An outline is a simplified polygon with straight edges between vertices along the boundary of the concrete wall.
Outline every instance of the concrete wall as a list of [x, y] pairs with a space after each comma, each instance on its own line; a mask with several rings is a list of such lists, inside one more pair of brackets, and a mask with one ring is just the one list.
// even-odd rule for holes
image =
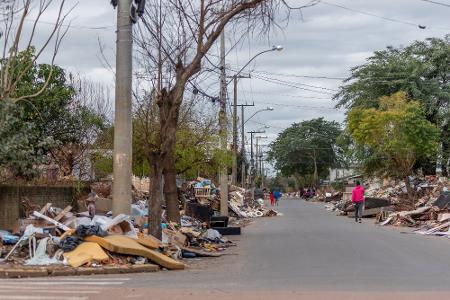
[[334, 182], [339, 179], [355, 175], [355, 170], [351, 168], [347, 169], [341, 169], [343, 168], [338, 169], [334, 169], [330, 168], [329, 171], [329, 180], [330, 182]]
[[76, 208], [75, 198], [79, 191], [79, 190], [72, 186], [28, 186], [6, 185], [0, 185], [0, 229], [10, 229], [15, 223], [18, 218], [24, 217], [24, 213], [22, 209], [22, 205], [20, 204], [22, 197], [26, 197], [31, 200], [31, 203], [39, 205], [41, 207], [49, 202], [58, 207], [63, 208], [70, 204]]

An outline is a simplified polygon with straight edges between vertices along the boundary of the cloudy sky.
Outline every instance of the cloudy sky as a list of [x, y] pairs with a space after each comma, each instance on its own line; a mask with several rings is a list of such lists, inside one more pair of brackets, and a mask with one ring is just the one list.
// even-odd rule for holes
[[[341, 78], [348, 76], [350, 67], [363, 64], [373, 51], [382, 49], [389, 45], [396, 46], [406, 45], [415, 40], [422, 40], [428, 37], [441, 37], [450, 32], [450, 0], [425, 1], [421, 0], [326, 0], [315, 6], [303, 10], [303, 20], [295, 13], [286, 29], [273, 34], [267, 39], [248, 39], [227, 55], [227, 64], [229, 68], [236, 69], [245, 64], [254, 54], [279, 44], [285, 46], [282, 52], [270, 52], [259, 57], [248, 67], [253, 79], [244, 79], [239, 82], [239, 103], [255, 103], [255, 107], [246, 109], [247, 117], [259, 109], [269, 106], [276, 108], [273, 112], [263, 112], [256, 115], [247, 125], [247, 130], [259, 128], [266, 124], [272, 127], [266, 130], [269, 137], [266, 143], [275, 138], [277, 134], [292, 123], [318, 117], [340, 121], [344, 119], [343, 111], [335, 110], [331, 97], [342, 82]], [[58, 56], [57, 63], [64, 67], [87, 75], [94, 79], [113, 84], [113, 75], [100, 60], [99, 42], [101, 43], [110, 59], [114, 62], [115, 32], [115, 12], [109, 4], [109, 0], [77, 0], [78, 4], [71, 15], [73, 28], [69, 32]], [[300, 5], [309, 1], [303, 0], [290, 0], [291, 5]], [[227, 37], [227, 44], [232, 44], [234, 37]], [[421, 29], [416, 25], [424, 25], [427, 29]], [[232, 88], [227, 92], [232, 96]]]

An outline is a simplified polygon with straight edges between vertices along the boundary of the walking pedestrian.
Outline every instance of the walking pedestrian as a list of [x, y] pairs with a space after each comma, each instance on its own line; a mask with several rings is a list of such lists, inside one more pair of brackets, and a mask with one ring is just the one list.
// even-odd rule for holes
[[272, 190], [270, 193], [270, 202], [271, 206], [274, 206], [275, 204], [275, 200], [274, 193]]
[[354, 205], [355, 209], [355, 222], [357, 222], [361, 223], [362, 221], [362, 216], [364, 201], [364, 189], [359, 181], [356, 181], [356, 186], [352, 191], [352, 201]]
[[274, 192], [275, 203], [278, 207], [279, 204], [279, 199], [281, 196], [281, 192], [277, 190]]

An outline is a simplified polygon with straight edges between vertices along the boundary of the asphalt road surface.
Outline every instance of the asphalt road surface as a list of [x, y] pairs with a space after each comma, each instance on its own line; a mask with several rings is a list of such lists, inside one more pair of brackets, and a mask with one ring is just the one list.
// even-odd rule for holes
[[243, 230], [243, 235], [236, 238], [238, 247], [232, 249], [229, 255], [212, 259], [190, 260], [188, 271], [162, 271], [157, 273], [38, 279], [0, 280], [0, 299], [26, 299], [32, 300], [49, 299], [72, 300], [103, 299], [153, 299], [158, 300], [249, 299], [421, 299], [428, 297], [450, 300], [450, 239], [400, 233], [399, 229], [380, 227], [373, 224], [373, 219], [363, 220], [362, 225], [349, 218], [336, 216], [323, 208], [323, 204], [311, 203], [297, 200], [282, 200], [278, 208], [285, 216], [258, 219]]

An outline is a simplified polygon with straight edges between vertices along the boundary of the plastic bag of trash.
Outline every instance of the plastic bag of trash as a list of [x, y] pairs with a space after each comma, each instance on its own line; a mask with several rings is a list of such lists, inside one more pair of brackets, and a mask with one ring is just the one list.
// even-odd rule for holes
[[49, 237], [47, 237], [40, 240], [39, 240], [37, 248], [34, 256], [31, 258], [25, 261], [25, 265], [44, 265], [57, 264], [61, 264], [62, 262], [55, 258], [50, 258], [46, 253], [47, 244], [49, 239]]
[[0, 237], [2, 241], [3, 244], [7, 245], [11, 245], [16, 244], [19, 240], [20, 237], [16, 236], [9, 232], [4, 230], [0, 230]]
[[107, 232], [102, 229], [99, 225], [79, 225], [76, 229], [76, 235], [81, 238], [88, 236], [96, 235], [97, 236], [103, 237], [107, 235]]
[[133, 204], [131, 206], [131, 216], [136, 217], [143, 217], [147, 215], [148, 215], [148, 208], [143, 208], [139, 205]]
[[208, 229], [206, 232], [206, 233], [205, 237], [210, 240], [214, 240], [219, 239], [222, 237], [220, 233], [217, 230], [213, 229]]

